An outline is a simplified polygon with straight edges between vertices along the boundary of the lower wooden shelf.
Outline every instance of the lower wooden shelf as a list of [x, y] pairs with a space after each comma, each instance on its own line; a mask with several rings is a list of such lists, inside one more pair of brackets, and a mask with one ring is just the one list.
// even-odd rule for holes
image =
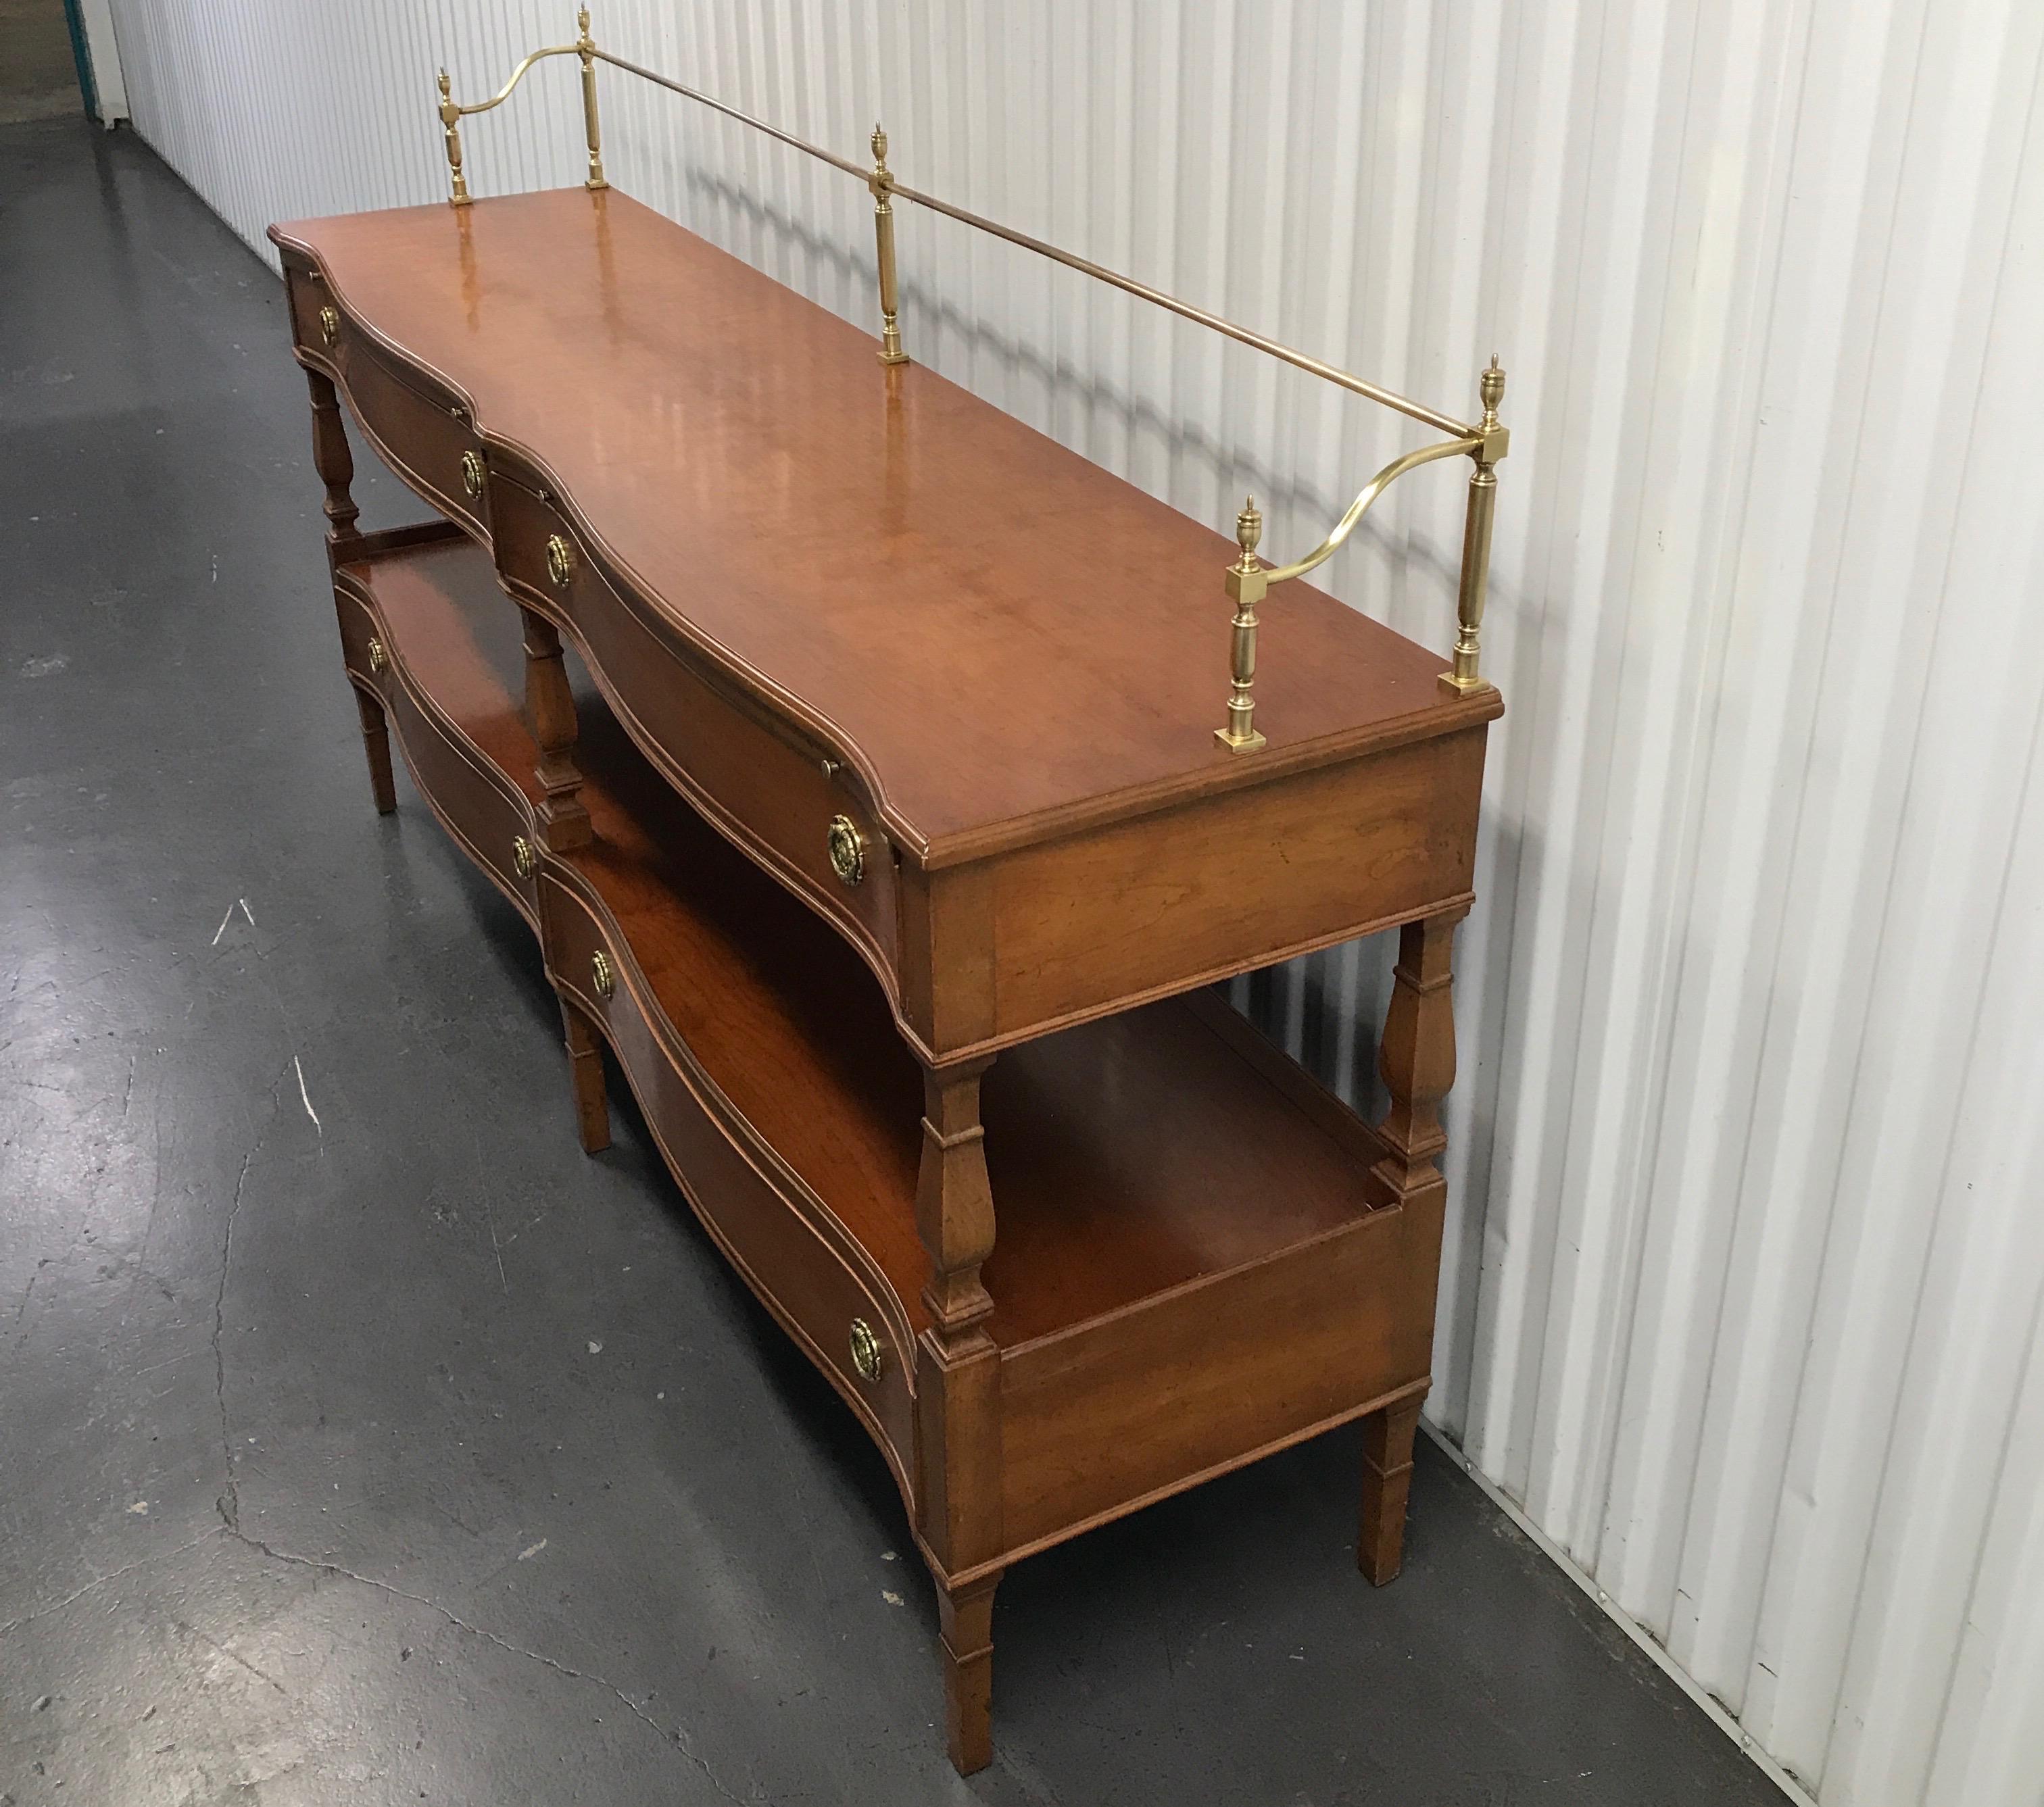
[[[538, 851], [536, 750], [517, 703], [524, 684], [519, 618], [483, 551], [464, 540], [405, 544], [339, 570], [336, 588], [349, 676], [387, 715], [422, 794], [459, 843], [533, 924], [567, 1015], [609, 1042], [679, 1184], [722, 1249], [862, 1418], [889, 1459], [920, 1534], [928, 1492], [916, 1395], [926, 1370], [925, 1257], [915, 1221], [923, 1080], [872, 975], [838, 934], [735, 849], [661, 780], [580, 673], [577, 759], [595, 838], [571, 854]], [[983, 1080], [982, 1111], [998, 1240], [982, 1271], [1000, 1352], [1001, 1552], [976, 1575], [1343, 1420], [1417, 1398], [1426, 1389], [1440, 1230], [1439, 1190], [1385, 1206], [1372, 1198], [1369, 1169], [1385, 1151], [1376, 1135], [1212, 996], [1200, 992], [1050, 1036], [1003, 1053]]]

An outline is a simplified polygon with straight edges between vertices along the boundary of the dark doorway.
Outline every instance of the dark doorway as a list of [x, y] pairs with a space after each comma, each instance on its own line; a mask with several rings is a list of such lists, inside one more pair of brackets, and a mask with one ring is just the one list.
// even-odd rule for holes
[[70, 115], [83, 110], [80, 65], [75, 58], [73, 37], [63, 0], [0, 0], [0, 124]]

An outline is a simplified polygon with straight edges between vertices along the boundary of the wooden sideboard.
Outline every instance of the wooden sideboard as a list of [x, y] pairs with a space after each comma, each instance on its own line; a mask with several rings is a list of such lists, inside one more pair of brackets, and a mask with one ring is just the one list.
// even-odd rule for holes
[[[560, 1000], [574, 1115], [587, 1150], [607, 1145], [606, 1045], [686, 1199], [733, 1265], [851, 1406], [886, 1457], [938, 1589], [950, 1751], [962, 1771], [989, 1761], [992, 1599], [1008, 1565], [1093, 1525], [1339, 1424], [1363, 1420], [1360, 1565], [1380, 1583], [1397, 1571], [1413, 1433], [1428, 1376], [1443, 1204], [1439, 1105], [1454, 1076], [1450, 944], [1470, 900], [1485, 729], [1502, 704], [1488, 684], [1443, 682], [1441, 658], [1300, 583], [1264, 623], [1255, 753], [1216, 741], [1230, 675], [1222, 577], [1262, 570], [1251, 554], [912, 363], [876, 360], [873, 339], [608, 186], [593, 187], [278, 225], [296, 355], [308, 373], [344, 666], [356, 693], [377, 808], [392, 810], [391, 729], [428, 807], [533, 928]], [[1209, 981], [1396, 924], [1401, 948], [1380, 1060], [1391, 1110], [1369, 1127], [1204, 989]], [[359, 531], [343, 400], [360, 432], [440, 518], [391, 532]]]

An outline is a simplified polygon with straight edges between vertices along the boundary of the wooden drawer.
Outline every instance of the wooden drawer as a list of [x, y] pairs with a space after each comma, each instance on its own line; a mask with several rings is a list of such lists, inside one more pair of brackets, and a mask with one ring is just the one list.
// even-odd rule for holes
[[288, 270], [294, 332], [301, 347], [330, 366], [363, 431], [382, 457], [415, 489], [476, 537], [487, 540], [482, 450], [464, 407], [451, 390], [437, 390], [416, 371], [399, 366], [334, 304], [317, 272]]
[[[893, 1291], [854, 1267], [864, 1254], [813, 1199], [813, 1220], [791, 1199], [801, 1185], [786, 1170], [766, 1176], [724, 1128], [736, 1115], [659, 1011], [651, 988], [604, 917], [550, 869], [540, 880], [542, 935], [551, 979], [603, 1030], [628, 1078], [662, 1152], [700, 1218], [764, 1303], [809, 1351], [878, 1438], [905, 1493], [912, 1496], [915, 1459], [912, 1333]], [[862, 1325], [878, 1374], [862, 1372], [854, 1349]]]
[[353, 589], [344, 574], [335, 591], [345, 666], [352, 681], [380, 700], [420, 792], [452, 835], [535, 924], [538, 922], [534, 827], [530, 804], [510, 787], [505, 776], [445, 720], [404, 676], [402, 647], [371, 605]]
[[[501, 461], [492, 468], [490, 504], [494, 557], [505, 581], [573, 634], [620, 719], [650, 760], [725, 834], [746, 849], [840, 927], [892, 983], [898, 973], [897, 875], [894, 851], [845, 770], [820, 750], [797, 745], [782, 725], [766, 723], [705, 680], [591, 556], [578, 531], [545, 493], [504, 470]], [[833, 861], [833, 841], [849, 854], [855, 837], [855, 877], [841, 876]]]

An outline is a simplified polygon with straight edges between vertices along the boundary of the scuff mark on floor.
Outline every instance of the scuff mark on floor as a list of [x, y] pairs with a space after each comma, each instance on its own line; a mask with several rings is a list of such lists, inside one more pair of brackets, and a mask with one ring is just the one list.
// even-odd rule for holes
[[281, 1550], [230, 1525], [229, 1532], [237, 1541], [278, 1562], [348, 1580], [434, 1612], [457, 1629], [509, 1653], [536, 1663], [564, 1677], [601, 1688], [613, 1695], [626, 1709], [682, 1755], [702, 1773], [709, 1784], [721, 1797], [738, 1804], [743, 1797], [732, 1794], [705, 1759], [697, 1753], [686, 1731], [678, 1726], [669, 1732], [642, 1705], [603, 1676], [574, 1668], [540, 1652], [517, 1644], [461, 1617], [440, 1602], [330, 1562], [301, 1556]]
[[310, 1103], [301, 1062], [294, 1053], [293, 1062], [304, 1107], [323, 1141], [323, 1129], [317, 1115]]

